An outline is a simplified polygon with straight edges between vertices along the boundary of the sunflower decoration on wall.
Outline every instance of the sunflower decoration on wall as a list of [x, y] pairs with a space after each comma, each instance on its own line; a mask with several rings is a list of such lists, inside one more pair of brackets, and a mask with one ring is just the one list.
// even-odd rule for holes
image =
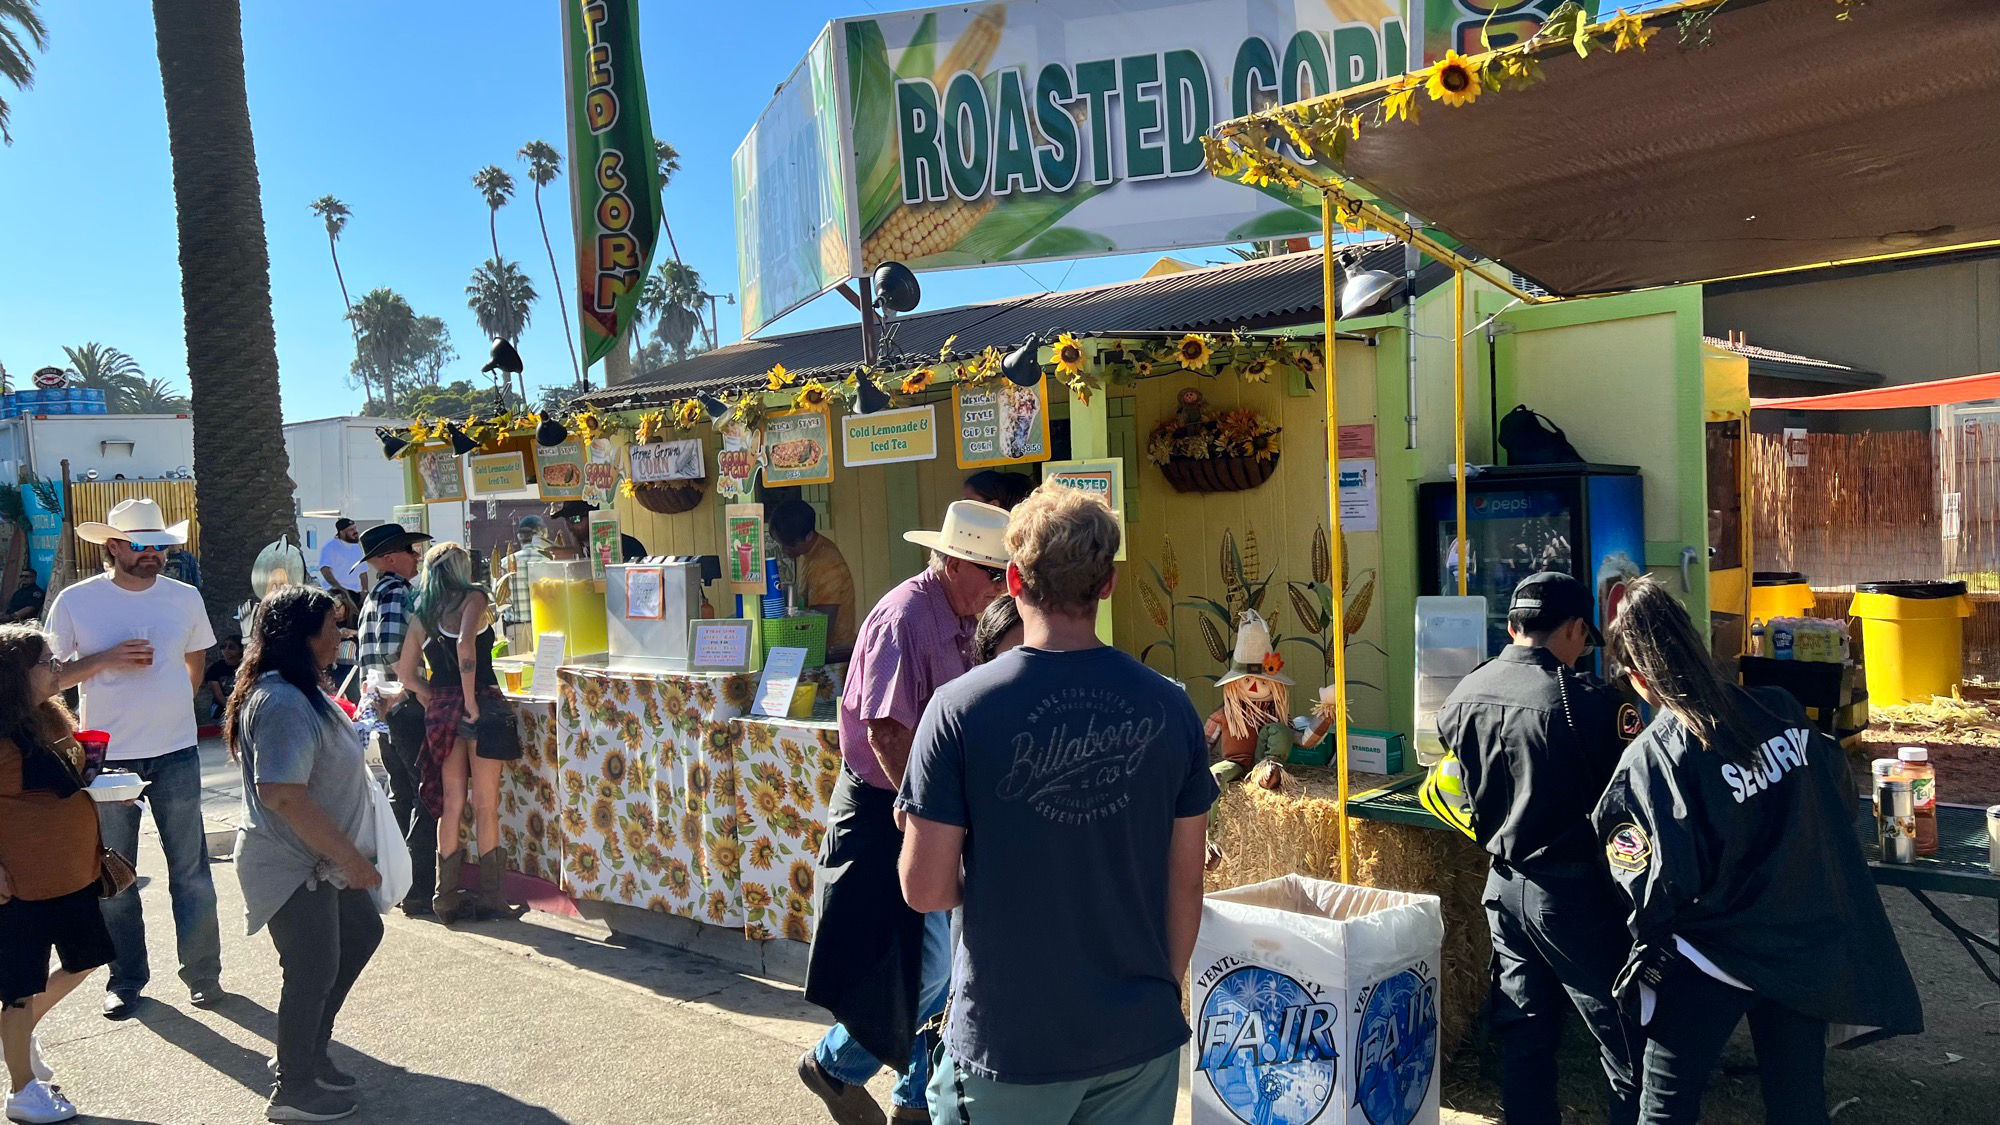
[[1431, 99], [1453, 107], [1459, 107], [1475, 101], [1481, 92], [1481, 82], [1479, 74], [1470, 61], [1453, 49], [1430, 70], [1425, 89]]
[[1244, 381], [1252, 383], [1265, 383], [1268, 379], [1272, 365], [1271, 359], [1260, 355], [1247, 360], [1241, 365], [1239, 374]]
[[1175, 356], [1183, 368], [1193, 371], [1206, 371], [1213, 354], [1211, 343], [1207, 337], [1197, 333], [1188, 333], [1177, 343], [1175, 350]]
[[1072, 334], [1065, 332], [1058, 337], [1054, 346], [1055, 367], [1058, 373], [1066, 379], [1081, 374], [1084, 367], [1084, 350], [1080, 343]]
[[797, 410], [824, 408], [828, 403], [830, 395], [830, 389], [815, 378], [805, 383], [794, 396], [793, 405]]
[[780, 391], [796, 382], [797, 376], [790, 372], [781, 364], [776, 364], [766, 373], [767, 390], [774, 393]]
[[698, 400], [690, 398], [679, 400], [672, 405], [671, 412], [672, 423], [677, 429], [684, 430], [692, 429], [706, 418], [706, 412]]
[[930, 387], [935, 377], [935, 370], [929, 366], [915, 370], [904, 377], [899, 386], [900, 393], [907, 396], [920, 395]]
[[652, 444], [666, 426], [666, 417], [664, 412], [655, 410], [642, 415], [638, 424], [635, 436], [638, 444]]

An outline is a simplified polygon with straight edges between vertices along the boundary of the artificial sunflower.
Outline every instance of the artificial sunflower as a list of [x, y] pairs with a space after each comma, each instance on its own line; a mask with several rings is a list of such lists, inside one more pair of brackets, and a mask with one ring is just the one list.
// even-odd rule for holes
[[1271, 365], [1270, 361], [1264, 357], [1257, 357], [1246, 362], [1241, 366], [1240, 373], [1245, 382], [1262, 383], [1268, 381]]
[[666, 424], [665, 412], [655, 410], [642, 415], [636, 433], [638, 444], [652, 444]]
[[1142, 378], [1151, 376], [1153, 369], [1153, 364], [1151, 360], [1142, 358], [1136, 361], [1134, 365], [1134, 369], [1137, 375]]
[[1472, 64], [1455, 50], [1449, 50], [1444, 58], [1431, 69], [1425, 87], [1430, 99], [1455, 107], [1462, 106], [1476, 100], [1482, 90], [1479, 75]]
[[1084, 361], [1084, 352], [1080, 344], [1071, 333], [1062, 333], [1055, 342], [1056, 371], [1062, 376], [1073, 376], [1082, 372]]
[[620, 495], [630, 498], [637, 496], [637, 488], [635, 482], [628, 478], [620, 483], [619, 489]]
[[1206, 370], [1212, 357], [1211, 343], [1206, 336], [1189, 332], [1176, 346], [1176, 355], [1182, 367], [1191, 370]]
[[767, 374], [767, 389], [772, 392], [779, 391], [795, 382], [797, 377], [786, 369], [782, 364], [776, 364]]
[[905, 395], [919, 395], [929, 388], [935, 376], [934, 369], [926, 367], [914, 371], [902, 380], [899, 388], [901, 393]]
[[694, 428], [707, 414], [699, 401], [692, 398], [677, 400], [672, 409], [673, 424], [679, 429], [684, 430]]
[[799, 409], [815, 409], [826, 406], [830, 389], [816, 379], [808, 381], [794, 396], [794, 408]]

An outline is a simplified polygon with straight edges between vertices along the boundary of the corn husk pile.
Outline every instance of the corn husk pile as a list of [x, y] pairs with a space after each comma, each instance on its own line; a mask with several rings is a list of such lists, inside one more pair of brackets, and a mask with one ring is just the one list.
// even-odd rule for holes
[[1871, 706], [1870, 725], [1866, 741], [1944, 743], [2000, 748], [2000, 703], [1989, 699], [1960, 699], [1938, 695], [1928, 701], [1886, 706]]
[[[1452, 1053], [1475, 1022], [1486, 995], [1491, 949], [1481, 898], [1487, 867], [1486, 857], [1466, 838], [1454, 832], [1350, 818], [1350, 837], [1355, 850], [1355, 882], [1363, 885], [1439, 895], [1445, 926], [1440, 973], [1444, 1055]], [[1206, 889], [1212, 891], [1271, 879], [1290, 873], [1337, 881], [1340, 876], [1335, 781], [1329, 771], [1287, 772], [1280, 792], [1249, 785], [1228, 786], [1211, 815], [1211, 836], [1226, 855], [1221, 864], [1207, 875]], [[1367, 775], [1356, 775], [1350, 793], [1361, 792]]]

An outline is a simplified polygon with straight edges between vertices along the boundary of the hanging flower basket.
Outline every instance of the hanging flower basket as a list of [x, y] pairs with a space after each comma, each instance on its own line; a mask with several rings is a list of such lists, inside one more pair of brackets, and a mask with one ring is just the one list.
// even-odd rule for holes
[[1278, 462], [1277, 454], [1273, 454], [1269, 459], [1260, 461], [1253, 457], [1230, 457], [1207, 459], [1175, 457], [1160, 467], [1163, 475], [1176, 491], [1186, 493], [1202, 493], [1242, 491], [1257, 488], [1273, 475]]
[[663, 482], [633, 483], [634, 499], [647, 510], [664, 515], [680, 514], [691, 510], [699, 504], [706, 492], [709, 481], [705, 478], [690, 480]]

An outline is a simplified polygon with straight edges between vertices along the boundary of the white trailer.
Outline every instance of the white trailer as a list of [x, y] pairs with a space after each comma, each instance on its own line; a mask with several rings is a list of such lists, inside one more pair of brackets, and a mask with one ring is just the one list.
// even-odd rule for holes
[[299, 539], [309, 562], [316, 559], [318, 548], [332, 536], [336, 517], [343, 516], [356, 520], [363, 528], [392, 520], [394, 506], [404, 503], [404, 464], [384, 459], [376, 428], [407, 426], [406, 419], [348, 416], [289, 423], [283, 429], [297, 503]]

